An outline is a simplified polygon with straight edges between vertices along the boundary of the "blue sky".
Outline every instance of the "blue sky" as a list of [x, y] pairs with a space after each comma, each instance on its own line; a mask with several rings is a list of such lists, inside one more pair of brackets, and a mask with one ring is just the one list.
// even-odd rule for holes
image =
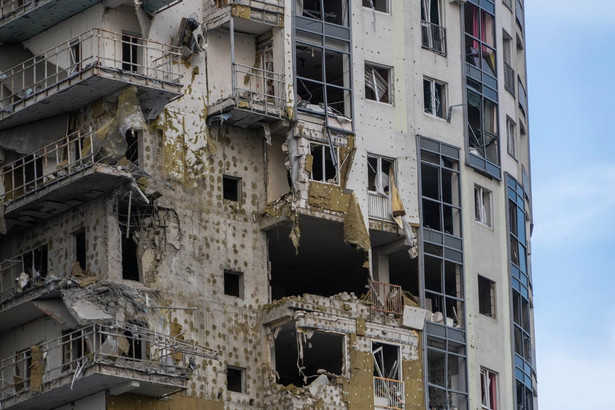
[[525, 0], [530, 118], [534, 219], [535, 225], [532, 238], [532, 255], [534, 283], [539, 405], [540, 410], [615, 409], [615, 271], [613, 262], [615, 253], [615, 48], [615, 0]]

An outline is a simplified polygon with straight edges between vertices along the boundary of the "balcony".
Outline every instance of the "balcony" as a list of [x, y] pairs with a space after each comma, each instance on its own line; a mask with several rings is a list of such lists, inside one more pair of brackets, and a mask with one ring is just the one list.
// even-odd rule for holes
[[421, 21], [422, 41], [422, 47], [426, 49], [434, 51], [434, 52], [442, 55], [446, 55], [446, 29], [442, 26], [431, 23], [423, 20]]
[[369, 217], [379, 219], [386, 220], [390, 220], [392, 215], [391, 204], [391, 200], [389, 196], [385, 196], [370, 192], [368, 195], [368, 209]]
[[403, 291], [401, 286], [388, 283], [384, 283], [370, 280], [368, 297], [368, 301], [371, 305], [371, 313], [377, 312], [399, 317], [402, 316], [404, 307], [403, 296]]
[[111, 325], [91, 325], [63, 335], [55, 340], [36, 345], [0, 361], [0, 373], [3, 383], [0, 387], [0, 404], [3, 409], [53, 408], [107, 389], [113, 394], [128, 392], [153, 397], [161, 397], [186, 389], [190, 375], [188, 356], [216, 359], [216, 353], [210, 350], [136, 325], [118, 323]]
[[96, 138], [91, 128], [71, 134], [3, 167], [0, 172], [4, 192], [1, 197], [7, 231], [14, 227], [26, 227], [64, 211], [116, 188], [133, 179], [129, 172], [108, 164], [109, 158], [104, 156], [100, 139]]
[[[61, 279], [47, 274], [47, 266], [37, 266], [31, 257], [33, 251], [0, 262], [0, 332], [2, 332], [33, 320], [44, 315], [43, 311], [33, 304], [27, 302], [43, 297], [49, 297], [54, 295], [59, 287]], [[46, 248], [44, 258], [45, 264], [47, 259]]]
[[235, 29], [241, 32], [253, 34], [261, 34], [273, 27], [283, 27], [284, 21], [284, 10], [285, 4], [284, 0], [216, 0], [216, 7], [211, 7], [204, 11], [204, 18], [208, 31], [220, 27], [229, 28], [231, 18], [235, 18], [234, 21]]
[[374, 407], [377, 409], [405, 409], [405, 401], [404, 382], [399, 380], [395, 380], [381, 377], [374, 377]]
[[528, 100], [527, 93], [523, 84], [519, 78], [518, 83], [518, 98], [519, 106], [524, 115], [527, 117], [528, 113]]
[[[22, 42], [67, 19], [102, 1], [99, 0], [0, 0], [0, 42]], [[163, 8], [167, 8], [183, 0], [146, 0], [141, 2], [141, 7], [147, 12], [152, 14]]]
[[518, 26], [523, 30], [524, 28], [524, 8], [523, 1], [521, 0], [516, 0], [515, 15]]
[[515, 96], [515, 73], [514, 69], [507, 63], [505, 61], [503, 65], [504, 69], [504, 85], [506, 90], [514, 96]]
[[97, 29], [93, 29], [15, 66], [0, 74], [0, 130], [77, 109], [129, 85], [135, 85], [138, 90], [139, 101], [148, 119], [154, 119], [167, 103], [181, 95], [179, 68], [179, 48], [133, 36]]
[[208, 109], [209, 114], [215, 116], [222, 116], [223, 120], [236, 126], [246, 128], [261, 122], [270, 122], [286, 118], [285, 82], [284, 75], [275, 72], [246, 65], [235, 63], [231, 65], [231, 91], [231, 96], [221, 98]]

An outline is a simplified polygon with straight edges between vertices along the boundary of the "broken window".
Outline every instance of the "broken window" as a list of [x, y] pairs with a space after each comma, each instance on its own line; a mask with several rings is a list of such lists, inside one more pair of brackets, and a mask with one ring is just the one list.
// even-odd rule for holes
[[365, 97], [368, 99], [385, 103], [392, 103], [391, 93], [392, 94], [391, 86], [392, 82], [392, 69], [385, 67], [365, 63]]
[[422, 225], [426, 228], [459, 237], [461, 236], [460, 199], [460, 185], [458, 159], [450, 157], [448, 153], [444, 155], [439, 155], [424, 149], [421, 153], [421, 181], [422, 203]]
[[310, 143], [310, 153], [312, 157], [312, 169], [310, 179], [316, 181], [327, 183], [338, 184], [338, 170], [335, 164], [337, 160], [333, 158], [332, 154], [335, 154], [335, 158], [339, 158], [339, 152], [337, 148], [333, 151], [331, 150], [330, 146], [316, 143]]
[[340, 375], [342, 374], [344, 358], [344, 335], [335, 333], [324, 332], [316, 330], [296, 328], [294, 322], [289, 322], [274, 331], [275, 341], [274, 346], [275, 368], [279, 376], [278, 382], [283, 385], [303, 386], [308, 384], [322, 373]]
[[73, 74], [78, 73], [81, 69], [81, 42], [78, 38], [69, 42], [69, 54], [70, 58], [69, 74]]
[[348, 4], [346, 0], [304, 0], [296, 2], [295, 13], [295, 53], [297, 108], [303, 111], [325, 116], [329, 125], [336, 128], [344, 129], [342, 122], [349, 122], [352, 113], [350, 73], [351, 69], [350, 38]]
[[421, 0], [421, 17], [422, 39], [422, 47], [433, 51], [440, 54], [446, 54], [445, 40], [446, 36], [443, 21], [440, 10], [440, 0]]
[[515, 124], [511, 118], [507, 117], [506, 121], [507, 143], [507, 149], [508, 153], [511, 157], [516, 158], [516, 141], [515, 128]]
[[446, 84], [430, 78], [424, 78], [423, 82], [424, 94], [424, 112], [441, 118], [445, 118], [447, 105], [446, 94]]
[[388, 197], [390, 193], [389, 180], [389, 175], [392, 170], [393, 160], [377, 156], [368, 156], [368, 190], [373, 193]]
[[[453, 263], [432, 255], [424, 255], [425, 293], [425, 299], [426, 309], [432, 312], [431, 321], [453, 327], [463, 327], [464, 313], [462, 274], [462, 269], [461, 265]], [[427, 244], [424, 249], [427, 254], [434, 251], [435, 246]], [[437, 249], [438, 254], [441, 249]]]
[[223, 175], [223, 198], [227, 200], [234, 201], [240, 201], [241, 197], [241, 178], [225, 175]]
[[515, 94], [515, 74], [514, 70], [512, 66], [512, 37], [505, 31], [503, 31], [503, 43], [502, 41], [503, 48], [504, 76], [504, 85], [506, 90], [514, 96]]
[[306, 18], [324, 21], [335, 25], [348, 26], [348, 0], [298, 0], [296, 3], [296, 14]]
[[513, 330], [513, 340], [515, 356], [514, 360], [515, 368], [514, 374], [517, 382], [516, 401], [517, 408], [528, 409], [533, 409], [533, 375], [534, 361], [531, 322], [532, 318], [531, 307], [531, 289], [530, 278], [527, 265], [525, 195], [523, 186], [510, 175], [507, 176], [508, 218], [509, 224], [508, 228], [510, 255], [510, 274], [512, 290]]
[[488, 279], [484, 277], [479, 275], [478, 278], [478, 285], [479, 307], [479, 313], [488, 316], [492, 318], [496, 318], [495, 291], [495, 282]]
[[466, 367], [465, 346], [459, 344], [449, 340], [428, 336], [427, 343], [427, 365], [428, 409], [468, 409], [467, 385], [466, 380]]
[[374, 403], [377, 408], [404, 408], [404, 385], [401, 374], [401, 362], [399, 346], [374, 342], [372, 344], [372, 351], [374, 362]]
[[73, 234], [74, 247], [75, 255], [75, 260], [79, 265], [82, 271], [86, 269], [86, 240], [85, 229], [81, 229], [74, 233]]
[[125, 138], [127, 143], [126, 158], [135, 165], [139, 165], [139, 158], [140, 132], [131, 129], [126, 132]]
[[224, 294], [240, 298], [244, 298], [244, 280], [243, 273], [229, 270], [224, 270]]
[[385, 13], [389, 13], [389, 0], [362, 0], [362, 3], [363, 7], [371, 8], [371, 9]]
[[497, 118], [498, 120], [498, 107], [497, 102], [484, 93], [490, 93], [490, 89], [473, 80], [468, 79], [467, 101], [469, 152], [473, 158], [470, 158], [470, 164], [495, 176], [499, 177], [499, 154], [498, 131]]
[[473, 4], [469, 3], [464, 6], [465, 15], [466, 51], [466, 62], [481, 70], [493, 78], [497, 78], [495, 50], [495, 18], [493, 14]]
[[142, 63], [140, 53], [142, 48], [141, 41], [138, 34], [124, 33], [122, 36], [122, 70], [126, 71], [135, 72], [139, 72]]
[[31, 278], [46, 277], [48, 270], [48, 248], [47, 244], [45, 244], [22, 254], [23, 271]]
[[245, 393], [246, 391], [245, 370], [246, 369], [242, 367], [230, 366], [227, 365], [227, 379], [227, 390], [232, 392]]
[[497, 410], [497, 377], [495, 373], [491, 371], [481, 367], [481, 399], [482, 409], [487, 410]]
[[479, 223], [488, 227], [492, 227], [492, 206], [491, 204], [492, 196], [491, 192], [484, 188], [477, 185], [476, 184], [474, 188], [475, 210], [475, 220]]
[[467, 97], [468, 144], [469, 149], [468, 164], [499, 179], [500, 175], [498, 124], [498, 102], [494, 15], [491, 12], [492, 7], [484, 8], [469, 3], [464, 6], [465, 20], [465, 33]]

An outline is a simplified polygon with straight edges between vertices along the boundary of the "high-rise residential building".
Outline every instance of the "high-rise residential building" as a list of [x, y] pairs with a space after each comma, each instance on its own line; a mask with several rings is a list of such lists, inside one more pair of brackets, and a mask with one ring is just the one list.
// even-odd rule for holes
[[242, 408], [279, 409], [537, 409], [530, 239], [532, 219], [524, 12], [521, 0], [0, 0], [0, 409], [203, 409]]

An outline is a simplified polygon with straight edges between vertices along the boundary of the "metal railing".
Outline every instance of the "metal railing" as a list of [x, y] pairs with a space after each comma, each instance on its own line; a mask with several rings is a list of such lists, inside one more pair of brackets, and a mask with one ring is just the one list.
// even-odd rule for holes
[[0, 262], [0, 305], [14, 296], [17, 292], [18, 287], [17, 280], [19, 276], [24, 270], [23, 262], [21, 256], [18, 256], [13, 258]]
[[7, 203], [61, 180], [95, 163], [95, 158], [92, 128], [75, 132], [9, 164], [5, 165], [0, 171], [0, 179], [3, 184], [5, 191], [1, 197], [3, 203]]
[[503, 65], [504, 69], [504, 83], [505, 89], [509, 92], [514, 96], [515, 94], [515, 73], [514, 69], [507, 63], [505, 61]]
[[374, 281], [370, 281], [369, 287], [368, 300], [371, 304], [371, 310], [391, 314], [398, 316], [403, 315], [403, 292], [401, 286], [388, 283]]
[[378, 408], [395, 409], [404, 409], [405, 405], [404, 382], [399, 380], [390, 379], [374, 376], [374, 407]]
[[446, 31], [445, 27], [432, 23], [423, 20], [421, 21], [422, 41], [422, 47], [427, 49], [432, 50], [437, 53], [445, 55], [446, 53]]
[[284, 97], [285, 85], [284, 75], [275, 72], [236, 63], [232, 64], [232, 77], [233, 97], [238, 108], [242, 108], [269, 116], [279, 118], [283, 116], [286, 101]]
[[[2, 23], [4, 19], [11, 17], [15, 15], [23, 12], [26, 8], [32, 4], [33, 0], [0, 0], [0, 23]], [[43, 3], [47, 1], [39, 1], [39, 3]]]
[[92, 29], [43, 53], [29, 59], [0, 74], [0, 109], [0, 118], [14, 111], [14, 105], [42, 93], [48, 93], [61, 84], [79, 76], [91, 68], [98, 68], [103, 71], [126, 74], [135, 79], [142, 79], [179, 86], [179, 66], [176, 62], [180, 55], [178, 47], [152, 41], [129, 35], [97, 29]]
[[[203, 357], [216, 358], [214, 351], [206, 352], [204, 348], [150, 330], [140, 326], [118, 322], [113, 325], [105, 325], [97, 324], [88, 326], [63, 335], [57, 339], [38, 345], [41, 359], [37, 366], [29, 349], [0, 360], [0, 401], [33, 388], [33, 381], [40, 383], [37, 391], [44, 391], [46, 384], [73, 374], [73, 382], [83, 375], [89, 367], [100, 364], [117, 368], [143, 372], [149, 375], [156, 374], [186, 379], [189, 375], [189, 354]], [[38, 374], [32, 374], [37, 367], [40, 369]], [[131, 377], [132, 372], [125, 377]]]
[[384, 196], [370, 192], [368, 195], [368, 211], [369, 217], [387, 220], [391, 219], [391, 200], [389, 196]]

